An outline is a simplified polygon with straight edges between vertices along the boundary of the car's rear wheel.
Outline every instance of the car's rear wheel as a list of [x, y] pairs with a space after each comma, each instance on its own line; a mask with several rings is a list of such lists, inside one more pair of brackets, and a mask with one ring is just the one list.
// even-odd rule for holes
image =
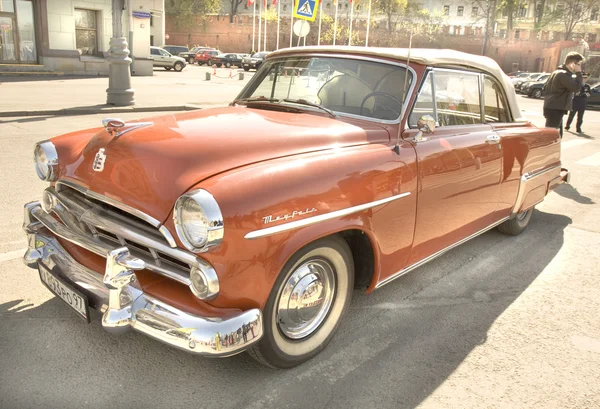
[[216, 66], [219, 68], [221, 68], [222, 64], [221, 63], [217, 63]]
[[251, 69], [248, 67], [244, 67], [244, 71], [248, 71]]
[[527, 227], [531, 219], [533, 212], [533, 207], [515, 215], [517, 216], [504, 222], [497, 227], [500, 232], [509, 235], [517, 235], [523, 232]]
[[172, 69], [172, 67], [164, 67], [166, 71], [167, 70], [168, 71]]
[[300, 250], [287, 262], [275, 283], [263, 312], [264, 334], [259, 343], [249, 350], [250, 355], [262, 363], [275, 368], [288, 368], [296, 366], [312, 358], [325, 348], [334, 335], [349, 305], [352, 296], [354, 277], [354, 266], [350, 249], [345, 241], [338, 237], [328, 237], [312, 243]]
[[184, 66], [185, 65], [181, 62], [176, 62], [174, 65], [174, 67], [175, 71], [180, 72], [183, 70]]
[[532, 93], [532, 97], [537, 99], [541, 98], [542, 94], [542, 90], [538, 89], [534, 89]]

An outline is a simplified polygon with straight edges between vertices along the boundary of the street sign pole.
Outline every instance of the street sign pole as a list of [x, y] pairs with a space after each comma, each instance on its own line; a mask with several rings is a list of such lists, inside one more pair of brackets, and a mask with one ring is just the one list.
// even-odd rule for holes
[[129, 57], [129, 52], [127, 41], [123, 34], [122, 15], [124, 7], [124, 0], [112, 0], [112, 14], [113, 36], [110, 40], [110, 50], [107, 58], [109, 65], [109, 85], [107, 89], [107, 104], [119, 106], [125, 106], [134, 105], [134, 90], [131, 86], [131, 80], [130, 65], [132, 61]]

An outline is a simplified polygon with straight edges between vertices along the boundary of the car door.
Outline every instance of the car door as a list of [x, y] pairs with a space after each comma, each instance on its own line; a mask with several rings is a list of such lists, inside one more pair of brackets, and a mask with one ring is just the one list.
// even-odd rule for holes
[[160, 59], [161, 57], [160, 52], [158, 48], [151, 48], [151, 52], [150, 57], [152, 58], [153, 62], [153, 67], [162, 67]]
[[166, 50], [159, 49], [160, 55], [160, 59], [161, 67], [169, 67], [173, 65], [172, 56], [169, 52], [165, 51]]
[[589, 96], [587, 101], [589, 106], [600, 106], [600, 84], [597, 84], [590, 88], [590, 96]]
[[[482, 77], [479, 73], [457, 70], [435, 69], [428, 72], [408, 121], [410, 129], [403, 131], [403, 138], [414, 143], [418, 162], [418, 202], [414, 243], [408, 265], [413, 264], [452, 245], [461, 240], [486, 228], [497, 220], [496, 210], [500, 192], [502, 161], [502, 148], [499, 137], [490, 124], [484, 123], [482, 105]], [[417, 119], [426, 114], [433, 116], [438, 126], [432, 134], [426, 134], [418, 139]]]

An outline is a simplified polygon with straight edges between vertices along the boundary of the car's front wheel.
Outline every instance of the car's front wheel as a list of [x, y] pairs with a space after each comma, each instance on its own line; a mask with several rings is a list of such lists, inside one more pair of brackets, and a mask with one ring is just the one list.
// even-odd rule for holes
[[225, 66], [227, 67], [225, 68], [230, 68], [231, 67], [231, 63], [230, 62], [226, 62]]
[[542, 94], [542, 90], [538, 89], [534, 89], [532, 93], [532, 97], [537, 99], [541, 98]]
[[500, 232], [509, 235], [517, 235], [523, 232], [527, 227], [531, 219], [533, 212], [533, 207], [518, 214], [513, 218], [505, 221], [497, 227]]
[[185, 65], [181, 62], [176, 62], [174, 65], [174, 67], [175, 71], [180, 72], [183, 70], [184, 66]]
[[350, 249], [344, 239], [334, 236], [315, 241], [299, 251], [287, 262], [275, 283], [263, 312], [264, 334], [260, 342], [249, 351], [250, 355], [262, 363], [275, 368], [292, 368], [310, 359], [322, 351], [333, 337], [351, 301], [354, 278], [354, 266]]

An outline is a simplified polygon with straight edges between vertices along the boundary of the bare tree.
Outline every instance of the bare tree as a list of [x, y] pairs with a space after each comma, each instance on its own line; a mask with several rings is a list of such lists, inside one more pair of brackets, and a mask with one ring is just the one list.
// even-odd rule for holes
[[245, 0], [230, 0], [231, 7], [231, 11], [229, 17], [230, 24], [231, 23], [233, 23], [233, 19], [234, 17], [237, 13], [238, 8], [242, 3]]

